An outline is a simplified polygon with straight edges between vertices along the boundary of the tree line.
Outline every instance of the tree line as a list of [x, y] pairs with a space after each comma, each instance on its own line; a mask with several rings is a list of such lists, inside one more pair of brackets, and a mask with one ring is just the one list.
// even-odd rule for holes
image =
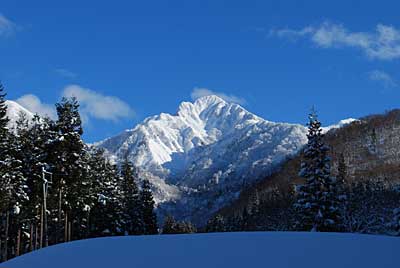
[[58, 118], [54, 120], [36, 115], [31, 119], [21, 112], [14, 127], [10, 128], [4, 89], [0, 84], [0, 261], [5, 261], [13, 257], [54, 244], [87, 238], [123, 235], [149, 235], [158, 233], [157, 218], [154, 211], [155, 205], [149, 181], [139, 180], [136, 170], [127, 158], [118, 166], [110, 162], [104, 155], [104, 151], [87, 145], [82, 140], [83, 131], [78, 102], [75, 98], [63, 98], [56, 106]]
[[225, 215], [219, 213], [209, 220], [206, 229], [209, 232], [249, 231], [304, 231], [327, 232], [344, 232], [378, 234], [400, 235], [400, 188], [398, 184], [382, 180], [372, 180], [352, 182], [348, 179], [347, 168], [343, 154], [338, 158], [337, 175], [333, 176], [331, 170], [331, 159], [329, 155], [329, 147], [325, 144], [320, 121], [318, 119], [316, 113], [312, 112], [309, 117], [309, 124], [308, 141], [302, 153], [302, 160], [299, 175], [303, 183], [290, 183], [271, 188], [260, 197], [260, 193], [256, 190], [250, 197], [245, 208], [239, 211]]

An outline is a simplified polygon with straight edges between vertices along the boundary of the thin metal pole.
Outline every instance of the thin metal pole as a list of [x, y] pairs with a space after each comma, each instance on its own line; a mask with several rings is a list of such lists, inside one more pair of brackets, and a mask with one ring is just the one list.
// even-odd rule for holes
[[52, 173], [46, 171], [44, 167], [42, 167], [42, 171], [43, 189], [43, 208], [44, 212], [43, 217], [44, 245], [46, 248], [48, 245], [48, 233], [47, 214], [47, 202], [48, 186], [49, 182], [46, 179], [46, 174], [52, 175]]
[[41, 210], [41, 215], [40, 230], [39, 246], [39, 248], [40, 250], [43, 246], [43, 221], [44, 223], [43, 217], [44, 219], [43, 212], [43, 205], [42, 203]]

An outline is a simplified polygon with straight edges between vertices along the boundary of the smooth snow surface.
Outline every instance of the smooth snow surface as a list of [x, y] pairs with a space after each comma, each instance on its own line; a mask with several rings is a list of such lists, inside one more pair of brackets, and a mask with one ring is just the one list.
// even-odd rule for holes
[[98, 239], [82, 241], [50, 247], [15, 259], [1, 265], [0, 267], [17, 268], [39, 267], [44, 268], [86, 268], [90, 267], [103, 268], [119, 267], [158, 268], [162, 267], [185, 268], [207, 267], [230, 268], [266, 267], [277, 268], [371, 268], [395, 268], [400, 267], [400, 238], [343, 234], [301, 233], [227, 233], [225, 234], [208, 234], [173, 236], [127, 237]]

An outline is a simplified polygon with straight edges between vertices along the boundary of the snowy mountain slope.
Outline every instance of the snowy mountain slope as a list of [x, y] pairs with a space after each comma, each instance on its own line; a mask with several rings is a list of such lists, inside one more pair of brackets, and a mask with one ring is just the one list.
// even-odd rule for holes
[[14, 259], [0, 265], [0, 267], [16, 268], [51, 267], [66, 268], [73, 267], [78, 268], [94, 267], [99, 268], [108, 267], [173, 267], [177, 268], [184, 267], [198, 268], [209, 267], [223, 267], [238, 268], [248, 267], [301, 268], [305, 267], [310, 268], [318, 267], [331, 268], [372, 268], [381, 267], [390, 268], [399, 267], [398, 251], [400, 247], [400, 239], [392, 237], [325, 233], [280, 233], [234, 233], [214, 234], [123, 237], [105, 238], [80, 241], [52, 246]]
[[[95, 144], [95, 146], [104, 148], [111, 159], [118, 162], [126, 156], [137, 166], [141, 179], [148, 178], [152, 183], [156, 201], [159, 206], [160, 215], [167, 213], [173, 214], [178, 218], [189, 219], [201, 224], [215, 211], [237, 197], [243, 187], [266, 175], [288, 157], [296, 153], [305, 144], [307, 129], [303, 126], [294, 124], [278, 123], [267, 121], [247, 111], [239, 105], [227, 102], [216, 96], [207, 96], [197, 100], [193, 103], [187, 102], [182, 103], [175, 115], [162, 114], [148, 118], [131, 130], [127, 130], [119, 135]], [[20, 112], [27, 114], [28, 118], [32, 118], [33, 114], [14, 101], [7, 101], [8, 108], [8, 115], [11, 120], [10, 127], [14, 125]], [[344, 121], [332, 128], [340, 127], [348, 121]]]
[[8, 101], [10, 100], [6, 101], [7, 109], [7, 115], [10, 120], [9, 125], [10, 129], [11, 128], [15, 125], [16, 120], [17, 121], [20, 114], [21, 113], [25, 113], [27, 117], [27, 119], [32, 119], [34, 116], [34, 114], [16, 102], [14, 101]]
[[327, 133], [329, 131], [334, 129], [338, 129], [350, 124], [354, 122], [359, 121], [358, 119], [350, 118], [342, 120], [341, 120], [336, 124], [330, 126], [324, 127], [322, 127], [323, 132]]
[[300, 125], [269, 122], [247, 111], [239, 105], [227, 102], [216, 96], [207, 96], [197, 100], [193, 103], [185, 102], [181, 104], [176, 115], [163, 114], [151, 117], [147, 119], [132, 130], [128, 130], [119, 135], [96, 144], [96, 146], [106, 149], [112, 158], [119, 162], [126, 155], [154, 185], [157, 203], [162, 203], [161, 210], [165, 209], [181, 218], [193, 218], [195, 210], [198, 214], [203, 207], [208, 209], [202, 213], [211, 213], [236, 196], [244, 186], [259, 178], [263, 174], [270, 171], [287, 157], [296, 153], [306, 142], [306, 128]]

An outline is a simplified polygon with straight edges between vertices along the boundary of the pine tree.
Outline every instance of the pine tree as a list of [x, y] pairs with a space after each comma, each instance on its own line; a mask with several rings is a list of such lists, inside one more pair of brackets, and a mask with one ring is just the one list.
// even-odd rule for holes
[[208, 221], [206, 227], [206, 232], [210, 233], [221, 232], [226, 232], [226, 222], [225, 218], [221, 215], [220, 216], [219, 214], [215, 216]]
[[247, 208], [247, 214], [248, 224], [247, 228], [250, 230], [256, 230], [258, 226], [258, 219], [260, 212], [260, 200], [258, 191], [256, 189], [255, 193], [250, 196], [249, 204]]
[[193, 234], [197, 232], [197, 229], [195, 225], [188, 221], [182, 221], [177, 223], [177, 234]]
[[163, 227], [162, 232], [162, 234], [192, 234], [197, 232], [197, 230], [195, 226], [190, 222], [186, 221], [176, 221], [174, 217], [168, 214], [165, 218]]
[[164, 223], [162, 231], [163, 234], [176, 234], [177, 232], [176, 227], [177, 223], [174, 217], [170, 215], [167, 215], [164, 220]]
[[347, 170], [347, 166], [345, 160], [344, 154], [342, 153], [341, 153], [338, 160], [338, 172], [336, 184], [337, 184], [335, 189], [332, 190], [334, 190], [336, 199], [333, 201], [336, 201], [340, 212], [340, 217], [338, 223], [339, 227], [338, 230], [343, 231], [345, 231], [346, 227], [346, 219], [349, 214], [348, 197], [346, 191], [347, 175], [348, 177]]
[[338, 163], [338, 174], [337, 179], [340, 184], [344, 185], [346, 180], [347, 174], [347, 167], [345, 162], [345, 158], [343, 153], [342, 152], [339, 156]]
[[119, 173], [118, 167], [114, 165], [107, 162], [105, 172], [106, 176], [103, 184], [104, 188], [99, 200], [102, 204], [105, 211], [104, 216], [107, 218], [105, 222], [107, 229], [103, 231], [103, 235], [109, 235], [113, 236], [118, 235], [124, 235], [124, 216], [123, 205], [120, 199], [122, 193], [121, 186], [122, 178]]
[[6, 98], [6, 93], [4, 92], [4, 88], [2, 84], [0, 82], [0, 137], [4, 138], [1, 140], [3, 143], [5, 137], [8, 132], [8, 127], [9, 119], [7, 116], [7, 106], [5, 96]]
[[6, 189], [7, 186], [3, 178], [7, 171], [7, 167], [6, 162], [9, 152], [9, 147], [10, 145], [9, 140], [9, 136], [8, 127], [9, 119], [7, 116], [7, 106], [5, 98], [7, 93], [4, 93], [4, 87], [0, 83], [0, 180], [1, 178], [0, 185], [0, 208], [3, 213], [6, 209], [6, 202], [5, 202], [7, 194]]
[[6, 211], [8, 206], [7, 201], [8, 197], [7, 188], [7, 183], [4, 178], [7, 171], [7, 167], [6, 163], [8, 151], [9, 144], [8, 139], [9, 135], [8, 130], [8, 125], [9, 119], [7, 116], [7, 107], [5, 99], [6, 95], [3, 87], [0, 83], [0, 209], [1, 217], [0, 240], [0, 257], [2, 261], [7, 259], [6, 251], [7, 251], [7, 242], [4, 242], [4, 247], [6, 250], [3, 250], [2, 242], [8, 239], [6, 232], [8, 232], [8, 226], [4, 223], [9, 216]]
[[298, 198], [295, 207], [298, 213], [298, 217], [296, 225], [297, 229], [309, 231], [337, 231], [341, 225], [341, 219], [338, 205], [339, 203], [337, 195], [337, 180], [331, 177], [330, 168], [331, 159], [327, 156], [329, 148], [324, 143], [321, 125], [314, 111], [309, 115], [309, 125], [308, 142], [304, 150], [303, 160], [301, 167], [300, 176], [305, 179], [305, 184], [298, 187]]
[[29, 233], [30, 229], [30, 221], [32, 209], [32, 205], [35, 199], [31, 199], [31, 190], [29, 182], [29, 177], [33, 175], [28, 169], [32, 165], [29, 161], [32, 152], [29, 146], [28, 133], [30, 132], [29, 125], [29, 121], [25, 113], [21, 112], [18, 116], [13, 132], [12, 141], [14, 149], [14, 158], [19, 162], [18, 168], [21, 173], [21, 178], [23, 181], [24, 192], [26, 193], [26, 199], [22, 201], [18, 208], [16, 208], [17, 214], [16, 212], [13, 218], [11, 232], [13, 237], [15, 237], [14, 247], [16, 248], [14, 252], [16, 256], [20, 255], [27, 248], [29, 248], [29, 241], [25, 241], [29, 238], [23, 235]]
[[122, 203], [123, 211], [123, 219], [124, 225], [123, 229], [127, 235], [138, 235], [143, 233], [143, 224], [141, 212], [141, 205], [139, 191], [136, 180], [133, 165], [129, 161], [126, 156], [122, 165], [121, 170], [122, 183], [121, 188], [122, 194], [120, 198]]
[[148, 180], [143, 180], [142, 187], [140, 194], [140, 197], [142, 209], [142, 218], [144, 226], [144, 234], [149, 235], [158, 234], [157, 219], [156, 215], [154, 211], [155, 204], [152, 193], [150, 183]]
[[391, 224], [392, 234], [396, 236], [400, 236], [400, 208], [398, 208], [393, 211], [393, 220]]
[[65, 241], [81, 238], [83, 234], [87, 233], [86, 227], [87, 205], [85, 202], [84, 195], [88, 190], [89, 183], [85, 174], [86, 164], [84, 163], [85, 155], [84, 144], [81, 137], [83, 133], [81, 120], [79, 112], [79, 105], [76, 98], [67, 99], [63, 98], [60, 103], [56, 104], [58, 119], [55, 125], [56, 138], [51, 141], [50, 155], [51, 171], [53, 174], [53, 185], [51, 190], [49, 199], [51, 207], [53, 208], [52, 221], [55, 225], [56, 241], [62, 240], [63, 236]]
[[122, 179], [116, 166], [109, 163], [104, 156], [104, 151], [100, 149], [89, 149], [89, 159], [88, 159], [90, 183], [90, 190], [86, 207], [89, 215], [88, 220], [89, 232], [88, 237], [96, 237], [122, 235], [124, 234], [123, 208], [121, 200], [120, 200], [122, 193], [121, 189]]
[[106, 213], [107, 198], [106, 197], [108, 194], [108, 185], [112, 184], [112, 180], [113, 176], [109, 176], [110, 174], [106, 171], [110, 170], [107, 168], [108, 164], [104, 156], [104, 150], [91, 148], [89, 151], [89, 157], [88, 162], [89, 170], [88, 174], [90, 182], [90, 189], [88, 205], [89, 220], [88, 225], [89, 226], [88, 233], [88, 237], [98, 237], [103, 235], [103, 233], [107, 228], [108, 215]]
[[23, 175], [22, 170], [22, 163], [18, 160], [17, 156], [20, 149], [16, 141], [16, 136], [9, 132], [8, 127], [7, 106], [5, 100], [4, 88], [0, 84], [0, 210], [3, 222], [5, 223], [2, 227], [1, 233], [3, 234], [4, 245], [2, 255], [3, 260], [7, 260], [10, 254], [10, 247], [11, 245], [15, 247], [15, 235], [16, 227], [19, 223], [19, 216], [21, 211], [21, 207], [27, 199], [26, 187], [26, 179]]

